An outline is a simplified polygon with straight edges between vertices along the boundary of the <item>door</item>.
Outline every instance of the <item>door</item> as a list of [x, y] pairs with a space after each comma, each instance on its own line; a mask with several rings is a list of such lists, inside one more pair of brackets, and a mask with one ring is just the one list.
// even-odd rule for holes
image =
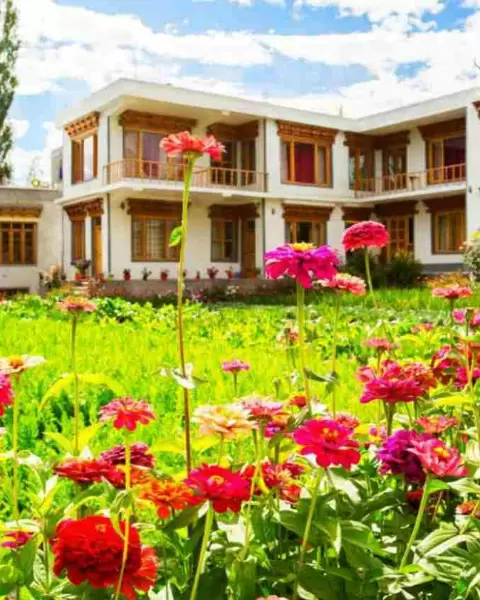
[[428, 175], [427, 180], [429, 185], [443, 182], [444, 178], [444, 145], [443, 138], [439, 140], [432, 140], [428, 142]]
[[384, 260], [389, 261], [399, 252], [413, 252], [414, 247], [413, 234], [413, 217], [409, 216], [400, 216], [396, 217], [389, 217], [383, 220], [388, 231], [390, 238], [389, 244], [384, 248], [383, 255]]
[[92, 217], [92, 272], [94, 276], [99, 276], [102, 272], [102, 216]]
[[242, 241], [241, 264], [242, 276], [245, 278], [250, 278], [256, 276], [256, 245], [255, 241], [256, 235], [256, 224], [255, 219], [244, 219], [242, 222]]
[[407, 156], [405, 147], [385, 149], [383, 157], [383, 165], [384, 183], [385, 191], [393, 191], [407, 188]]

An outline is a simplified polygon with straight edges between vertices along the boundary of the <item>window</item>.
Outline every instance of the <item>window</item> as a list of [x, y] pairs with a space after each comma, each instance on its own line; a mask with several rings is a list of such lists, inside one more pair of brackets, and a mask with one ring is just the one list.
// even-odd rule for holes
[[230, 219], [213, 219], [211, 223], [212, 241], [211, 257], [212, 262], [238, 262], [238, 220]]
[[427, 140], [427, 155], [428, 184], [441, 183], [445, 181], [463, 181], [466, 177], [466, 139], [464, 135], [458, 136]]
[[390, 239], [388, 245], [383, 249], [382, 254], [384, 260], [389, 261], [398, 253], [412, 253], [414, 250], [414, 220], [413, 216], [408, 215], [406, 216], [400, 216], [386, 217], [381, 220], [387, 229]]
[[132, 261], [137, 262], [147, 262], [176, 261], [178, 257], [179, 246], [170, 247], [170, 237], [173, 230], [181, 224], [177, 220], [146, 216], [145, 217], [136, 215], [132, 217]]
[[459, 249], [464, 241], [465, 235], [465, 211], [460, 210], [450, 211], [438, 212], [433, 214], [433, 247], [434, 253], [460, 253]]
[[407, 188], [407, 151], [406, 147], [397, 147], [395, 148], [387, 148], [383, 150], [383, 173], [384, 189], [387, 191], [391, 191], [405, 189]]
[[212, 170], [211, 174], [212, 182], [217, 185], [229, 186], [233, 186], [237, 185], [238, 172], [237, 174], [238, 163], [237, 142], [233, 141], [222, 141], [225, 151], [219, 161], [212, 160], [211, 163]]
[[241, 167], [242, 171], [241, 176], [242, 180], [240, 185], [251, 185], [256, 183], [255, 170], [256, 172], [256, 142], [255, 138], [250, 140], [245, 140], [241, 142]]
[[96, 133], [79, 140], [72, 140], [72, 179], [73, 183], [85, 182], [96, 178], [98, 173], [98, 137]]
[[178, 180], [183, 179], [182, 156], [167, 158], [166, 153], [160, 147], [160, 142], [166, 134], [153, 132], [133, 130], [126, 129], [124, 132], [124, 160], [125, 177], [136, 177], [160, 179]]
[[1, 236], [0, 249], [1, 253], [0, 258], [0, 264], [7, 265], [32, 265], [36, 264], [37, 223], [28, 223], [2, 222], [0, 225], [0, 232]]
[[311, 243], [316, 246], [320, 246], [326, 243], [326, 221], [291, 221], [286, 223], [286, 237], [287, 243]]
[[294, 183], [298, 184], [328, 186], [331, 185], [331, 147], [308, 141], [286, 140], [282, 140], [282, 178], [285, 183]]
[[72, 262], [85, 259], [85, 222], [82, 218], [81, 220], [74, 220], [71, 222], [72, 242]]
[[370, 149], [364, 149], [349, 147], [349, 175], [350, 189], [361, 191], [371, 191], [374, 187], [374, 152]]

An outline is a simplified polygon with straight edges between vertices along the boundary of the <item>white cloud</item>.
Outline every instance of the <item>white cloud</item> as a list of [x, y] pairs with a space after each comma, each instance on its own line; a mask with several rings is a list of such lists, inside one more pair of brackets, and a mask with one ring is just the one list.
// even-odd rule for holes
[[338, 9], [341, 16], [366, 16], [373, 22], [378, 22], [392, 15], [406, 15], [420, 17], [428, 12], [435, 14], [441, 11], [444, 7], [444, 0], [295, 0], [295, 6], [297, 9], [306, 5], [315, 8], [329, 8], [333, 7]]
[[52, 151], [61, 145], [62, 136], [62, 132], [55, 127], [54, 123], [47, 121], [41, 125], [45, 133], [44, 142], [44, 146], [42, 149], [26, 150], [20, 147], [15, 147], [12, 152], [11, 159], [14, 166], [14, 179], [17, 183], [27, 181], [29, 174], [33, 168], [36, 177], [43, 181], [50, 181], [51, 177], [51, 167], [50, 156]]
[[[244, 6], [250, 7], [254, 5], [255, 0], [229, 0], [230, 3], [234, 3], [239, 5]], [[285, 0], [264, 0], [262, 1], [268, 4], [280, 6], [285, 6]]]
[[28, 120], [16, 119], [10, 119], [10, 124], [12, 127], [14, 140], [16, 141], [25, 136], [30, 126], [30, 122]]

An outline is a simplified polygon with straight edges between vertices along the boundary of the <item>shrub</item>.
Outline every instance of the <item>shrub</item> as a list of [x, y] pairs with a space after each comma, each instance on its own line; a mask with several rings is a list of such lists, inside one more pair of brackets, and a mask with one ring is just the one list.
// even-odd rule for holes
[[[365, 259], [363, 250], [360, 250], [348, 253], [345, 266], [343, 270], [348, 273], [366, 280]], [[371, 255], [370, 258], [370, 265], [373, 287], [383, 287], [387, 284], [385, 271], [378, 258]]]
[[464, 244], [464, 252], [463, 261], [465, 266], [470, 272], [472, 280], [477, 283], [480, 281], [480, 231], [477, 231], [472, 237], [472, 239]]
[[384, 266], [387, 284], [394, 287], [400, 287], [405, 288], [412, 287], [418, 284], [422, 280], [423, 267], [422, 263], [414, 257], [411, 253], [405, 252], [397, 252], [390, 262]]

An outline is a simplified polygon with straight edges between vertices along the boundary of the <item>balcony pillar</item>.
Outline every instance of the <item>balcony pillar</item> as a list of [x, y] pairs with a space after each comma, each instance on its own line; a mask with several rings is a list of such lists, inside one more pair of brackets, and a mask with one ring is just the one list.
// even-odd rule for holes
[[475, 231], [480, 228], [480, 115], [477, 108], [471, 103], [467, 108], [467, 183], [466, 206], [466, 220], [467, 238], [470, 238]]
[[329, 246], [338, 251], [341, 257], [343, 258], [345, 253], [343, 248], [342, 241], [343, 234], [345, 230], [345, 223], [343, 219], [343, 211], [340, 206], [333, 207], [333, 209], [327, 222], [327, 242]]
[[432, 252], [432, 241], [431, 237], [432, 233], [431, 220], [431, 214], [428, 210], [428, 208], [424, 202], [420, 201], [415, 205], [414, 222], [414, 254], [415, 258], [425, 264], [429, 262]]

